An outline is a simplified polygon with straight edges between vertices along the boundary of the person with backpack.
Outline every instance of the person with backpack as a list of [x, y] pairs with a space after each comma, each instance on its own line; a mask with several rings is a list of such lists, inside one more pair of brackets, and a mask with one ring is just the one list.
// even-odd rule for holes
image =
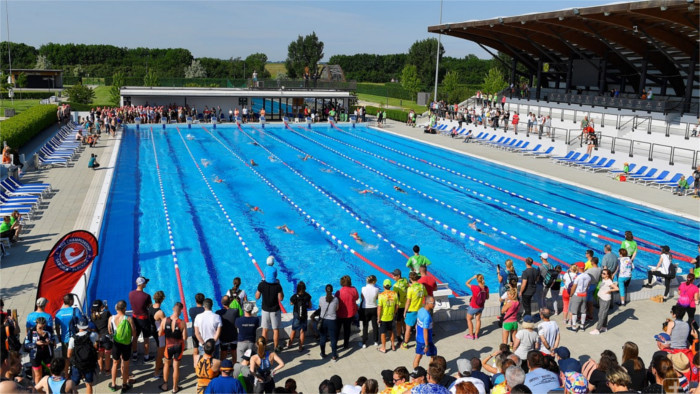
[[222, 325], [221, 327], [220, 344], [221, 360], [225, 360], [230, 355], [235, 363], [237, 352], [238, 333], [235, 324], [237, 318], [241, 316], [239, 309], [230, 307], [232, 301], [229, 296], [225, 295], [221, 300], [222, 309], [216, 311], [216, 314], [220, 316]]
[[117, 391], [118, 387], [116, 386], [117, 372], [121, 367], [122, 384], [121, 390], [126, 391], [130, 389], [129, 378], [129, 365], [132, 354], [132, 342], [136, 340], [136, 329], [133, 318], [126, 316], [126, 301], [121, 300], [116, 303], [115, 309], [117, 313], [110, 318], [108, 327], [109, 333], [113, 338], [113, 344], [112, 357], [113, 361], [111, 375], [111, 382], [108, 387], [113, 391]]
[[229, 289], [226, 295], [232, 298], [236, 297], [240, 305], [241, 304], [248, 301], [247, 294], [244, 290], [240, 288], [241, 284], [241, 280], [238, 276], [233, 279], [233, 288]]
[[257, 352], [252, 355], [250, 361], [250, 370], [254, 377], [254, 393], [272, 393], [275, 387], [274, 382], [274, 374], [286, 365], [276, 352], [266, 352], [267, 340], [264, 336], [259, 336], [256, 342], [257, 348]]
[[77, 308], [73, 307], [74, 299], [73, 294], [68, 294], [63, 297], [63, 306], [56, 312], [54, 317], [56, 325], [56, 337], [61, 343], [63, 354], [64, 356], [67, 349], [67, 345], [69, 341], [78, 331], [76, 324], [78, 320], [82, 315], [81, 311]]
[[32, 374], [37, 385], [43, 376], [44, 367], [50, 368], [55, 340], [53, 334], [49, 331], [47, 321], [42, 315], [36, 319], [35, 325], [27, 334], [27, 338], [25, 341], [25, 348], [30, 349], [30, 357], [32, 368]]
[[74, 388], [80, 383], [81, 379], [85, 381], [87, 394], [92, 394], [93, 390], [93, 385], [97, 363], [97, 348], [99, 335], [95, 332], [89, 332], [88, 327], [89, 323], [87, 317], [80, 317], [76, 325], [78, 332], [69, 339], [67, 349], [67, 358], [70, 362], [71, 368], [71, 378]]
[[172, 392], [175, 393], [179, 391], [179, 367], [184, 351], [187, 338], [187, 328], [184, 321], [179, 317], [183, 310], [183, 304], [179, 302], [175, 302], [172, 313], [160, 326], [159, 336], [165, 336], [165, 347], [163, 377], [163, 384], [159, 387], [161, 391], [167, 391], [169, 376], [169, 369], [172, 362], [173, 372], [172, 376], [173, 386]]
[[113, 345], [113, 341], [109, 333], [108, 326], [111, 315], [105, 303], [101, 300], [96, 300], [92, 302], [91, 311], [91, 321], [95, 326], [95, 330], [98, 335], [98, 354], [97, 361], [100, 371], [104, 373], [111, 371], [111, 352]]
[[[489, 291], [488, 286], [486, 286], [483, 274], [477, 274], [472, 277], [465, 283], [470, 289], [472, 294], [469, 307], [468, 307], [466, 319], [468, 326], [468, 334], [464, 335], [466, 339], [478, 339], [478, 335], [481, 327], [481, 317], [486, 301], [489, 297]], [[471, 283], [476, 278], [478, 285], [472, 285]], [[474, 316], [476, 319], [476, 326], [475, 328], [473, 322]]]

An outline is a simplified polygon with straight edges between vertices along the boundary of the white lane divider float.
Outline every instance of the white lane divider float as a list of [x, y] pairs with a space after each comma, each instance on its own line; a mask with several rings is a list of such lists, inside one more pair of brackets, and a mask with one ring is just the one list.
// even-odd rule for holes
[[[156, 168], [156, 171], [163, 208], [169, 240], [170, 249], [178, 286], [180, 301], [183, 304], [184, 310], [187, 310], [183, 286], [180, 273], [178, 260], [171, 223], [166, 200], [159, 164], [152, 127], [151, 126], [150, 131]], [[188, 317], [185, 313], [185, 321], [188, 322]]]
[[[609, 231], [618, 235], [624, 235], [624, 231], [587, 219], [570, 212], [565, 211], [525, 196], [508, 190], [462, 173], [442, 165], [434, 163], [410, 154], [353, 133], [348, 132], [334, 125], [335, 129], [343, 133], [369, 143], [383, 148], [404, 156], [445, 171], [469, 180], [508, 194], [514, 197], [522, 199], [534, 204], [539, 205], [552, 211], [581, 221], [590, 225]], [[567, 228], [586, 234], [589, 231], [572, 226], [567, 225]], [[686, 261], [690, 261], [690, 257], [680, 253], [674, 252], [677, 256], [676, 257]], [[636, 240], [646, 243], [652, 246], [659, 247], [659, 245], [641, 238], [635, 237]], [[609, 238], [590, 232], [591, 236], [602, 239], [609, 240]], [[647, 249], [641, 249], [657, 254], [661, 254], [658, 251]], [[560, 222], [556, 222], [557, 225], [564, 225]]]
[[[206, 186], [212, 195], [215, 201], [222, 212], [241, 245], [260, 275], [263, 280], [264, 278], [264, 274], [258, 263], [234, 222], [224, 206], [221, 202], [198, 163], [190, 149], [185, 139], [182, 135], [179, 128], [177, 126], [176, 129], [197, 170], [200, 174]], [[287, 313], [281, 303], [280, 304], [283, 313]]]
[[[343, 242], [341, 238], [337, 236], [310, 215], [301, 207], [253, 167], [248, 164], [244, 159], [205, 127], [201, 127], [215, 140], [220, 144], [229, 152], [240, 161], [267, 185], [272, 189], [289, 204], [293, 207], [296, 212], [306, 220], [310, 221], [313, 226], [327, 236], [335, 243], [366, 263], [373, 267], [387, 276], [391, 278], [391, 274], [352, 248], [345, 242]], [[239, 130], [244, 130], [239, 125]], [[281, 159], [280, 162], [284, 163]]]

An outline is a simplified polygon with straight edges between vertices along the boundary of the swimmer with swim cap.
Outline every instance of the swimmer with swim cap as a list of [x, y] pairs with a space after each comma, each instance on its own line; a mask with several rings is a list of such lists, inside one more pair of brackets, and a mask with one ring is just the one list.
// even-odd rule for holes
[[289, 228], [286, 224], [285, 224], [281, 226], [277, 226], [276, 228], [289, 234], [295, 234], [295, 232]]
[[250, 161], [250, 165], [253, 166], [258, 166], [258, 165], [255, 161], [251, 159]]
[[268, 155], [268, 159], [269, 161], [275, 163], [273, 162], [277, 162], [277, 161], [274, 156], [270, 155], [269, 157]]
[[320, 170], [320, 171], [327, 173], [333, 173], [333, 170], [325, 168]]
[[366, 248], [371, 249], [376, 249], [378, 245], [373, 245], [369, 244], [362, 239], [357, 232], [353, 232], [349, 234], [357, 243]]
[[207, 167], [211, 164], [209, 160], [205, 159], [201, 159], [201, 162], [204, 167]]
[[261, 209], [257, 206], [253, 206], [250, 204], [246, 203], [246, 204], [250, 209], [250, 210], [254, 212], [258, 212], [262, 214], [264, 214], [263, 210]]
[[373, 192], [373, 191], [368, 189], [365, 189], [357, 192], [360, 194], [369, 194], [367, 193], [372, 194]]
[[473, 222], [469, 224], [469, 226], [472, 229], [480, 233], [484, 233], [483, 232], [481, 229], [477, 228], [476, 221]]
[[186, 138], [189, 140], [193, 140], [196, 138], [191, 134], [187, 134]]
[[214, 175], [214, 182], [219, 183], [224, 183], [224, 180], [220, 178], [216, 175]]
[[302, 159], [302, 161], [306, 161], [310, 158], [312, 157], [308, 154], [306, 154]]
[[393, 188], [397, 191], [398, 191], [402, 193], [407, 193], [404, 190], [397, 186], [393, 186]]

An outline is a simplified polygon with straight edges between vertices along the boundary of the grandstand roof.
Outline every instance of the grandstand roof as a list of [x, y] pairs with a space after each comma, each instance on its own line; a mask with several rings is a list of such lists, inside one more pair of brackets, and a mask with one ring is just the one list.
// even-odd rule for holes
[[[444, 34], [473, 41], [484, 47], [489, 47], [509, 55], [534, 73], [541, 61], [547, 63], [554, 73], [565, 73], [569, 59], [584, 59], [598, 70], [603, 69], [606, 77], [625, 78], [627, 84], [637, 92], [639, 86], [644, 87], [648, 81], [640, 81], [642, 74], [652, 85], [673, 88], [676, 96], [685, 96], [689, 70], [693, 77], [693, 83], [698, 80], [698, 22], [700, 15], [699, 0], [655, 0], [649, 1], [618, 3], [600, 6], [567, 9], [563, 10], [456, 23], [447, 23], [428, 27], [429, 32]], [[542, 76], [551, 79], [551, 74]]]

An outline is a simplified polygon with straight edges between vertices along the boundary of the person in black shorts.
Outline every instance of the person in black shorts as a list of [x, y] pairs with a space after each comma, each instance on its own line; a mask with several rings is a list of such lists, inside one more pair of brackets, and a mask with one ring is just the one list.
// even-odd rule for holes
[[[190, 321], [194, 323], [196, 316], [204, 311], [203, 303], [205, 299], [205, 295], [201, 293], [196, 293], [195, 298], [196, 306], [189, 309], [189, 313]], [[193, 344], [193, 354], [194, 366], [196, 367], [199, 357], [199, 342], [195, 335], [191, 337]]]
[[136, 280], [137, 288], [129, 293], [129, 302], [131, 306], [132, 314], [135, 330], [135, 340], [132, 345], [132, 356], [135, 361], [138, 357], [137, 350], [137, 343], [139, 335], [143, 334], [144, 346], [144, 361], [150, 361], [150, 339], [153, 335], [152, 330], [152, 323], [148, 314], [148, 310], [152, 303], [151, 296], [144, 291], [149, 279], [139, 276]]
[[54, 337], [48, 328], [46, 319], [43, 317], [36, 318], [36, 325], [28, 335], [33, 348], [30, 354], [31, 365], [35, 384], [38, 384], [43, 376], [43, 367], [50, 368], [51, 361], [53, 357], [53, 349], [55, 342]]
[[169, 370], [171, 363], [173, 367], [173, 386], [172, 393], [179, 391], [179, 367], [184, 351], [185, 345], [187, 338], [187, 329], [184, 321], [179, 318], [184, 305], [177, 301], [174, 306], [172, 315], [166, 318], [160, 327], [159, 334], [164, 336], [166, 345], [164, 356], [165, 360], [163, 372], [163, 379], [164, 383], [159, 387], [161, 391], [167, 391], [169, 376]]
[[[131, 388], [129, 384], [129, 365], [132, 354], [132, 344], [120, 343], [116, 336], [113, 344], [112, 355], [113, 362], [112, 365], [110, 390], [114, 391], [117, 389], [116, 382], [117, 373], [121, 364], [122, 382], [122, 390], [125, 391]], [[137, 339], [134, 319], [126, 315], [126, 301], [120, 299], [115, 306], [116, 314], [111, 317], [108, 326], [110, 335], [114, 337], [118, 330], [119, 325], [124, 319], [128, 319], [128, 321], [131, 326], [132, 336], [131, 340], [133, 343]]]
[[101, 372], [106, 373], [111, 370], [111, 351], [113, 347], [113, 342], [108, 330], [109, 319], [111, 316], [106, 304], [100, 300], [96, 300], [92, 303], [91, 312], [91, 318], [92, 322], [95, 326], [95, 329], [98, 334], [98, 366]]
[[238, 337], [238, 333], [235, 324], [237, 318], [240, 317], [238, 308], [229, 308], [232, 301], [229, 296], [226, 295], [222, 297], [221, 302], [223, 308], [215, 312], [221, 317], [222, 323], [220, 338], [220, 347], [221, 351], [220, 360], [225, 360], [230, 353], [235, 364], [237, 355], [236, 353]]

